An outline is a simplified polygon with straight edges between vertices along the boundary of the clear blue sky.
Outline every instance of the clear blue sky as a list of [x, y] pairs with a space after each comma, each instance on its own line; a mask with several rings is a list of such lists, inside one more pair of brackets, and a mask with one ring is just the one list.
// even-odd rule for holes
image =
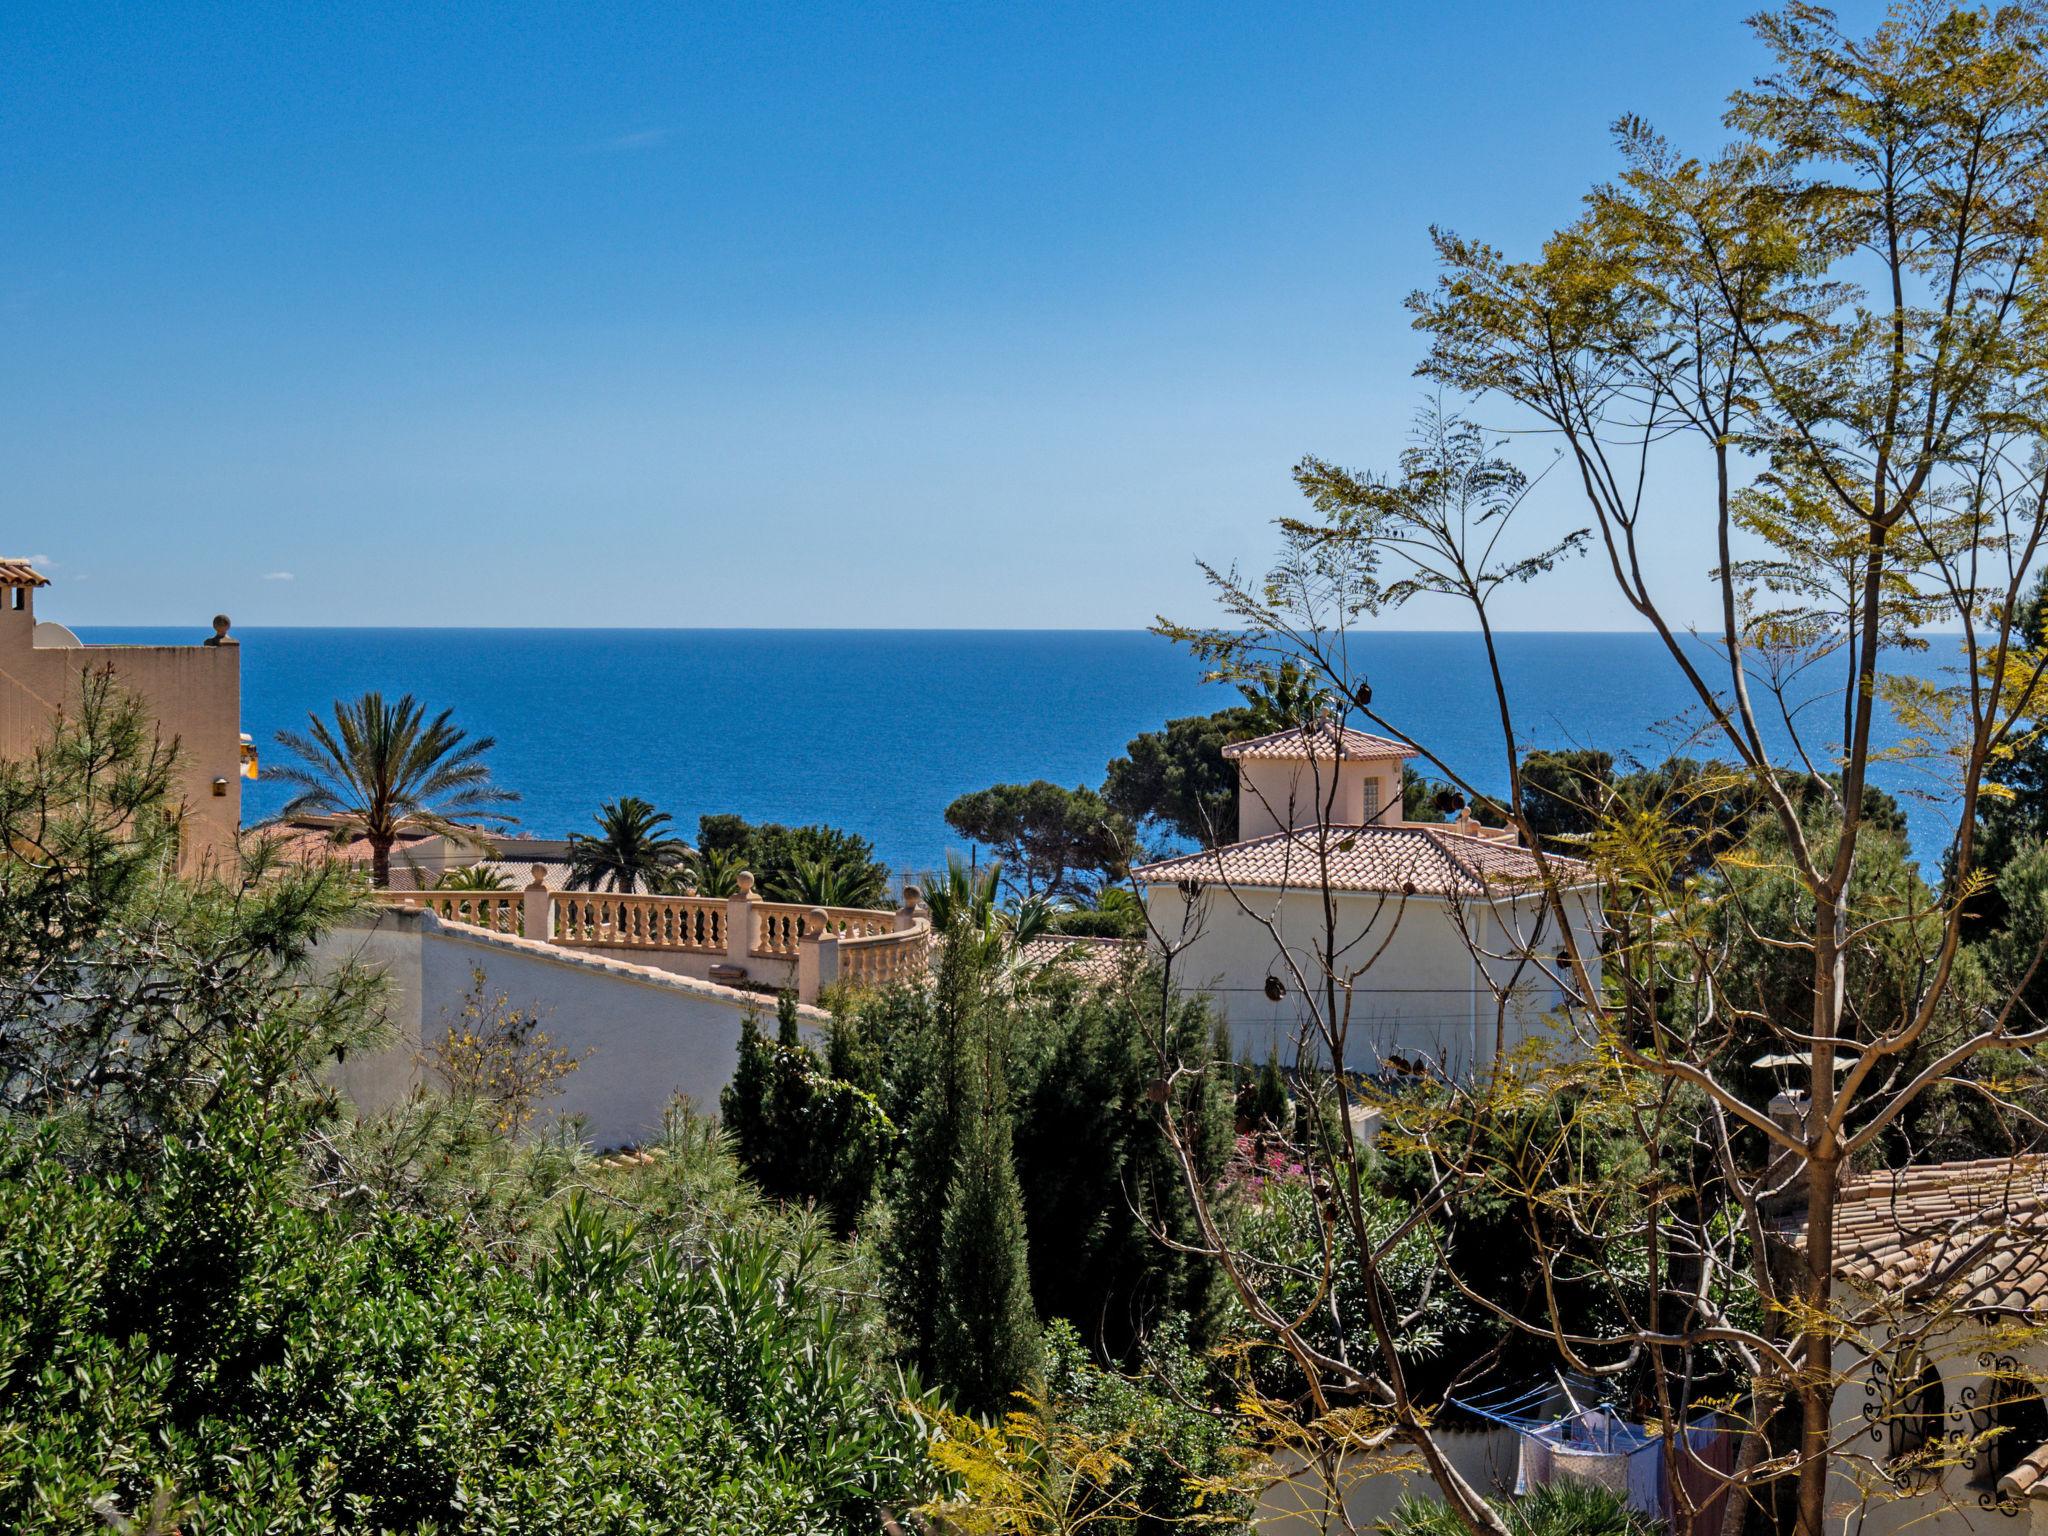
[[[1577, 194], [1612, 167], [1606, 127], [1620, 111], [1643, 112], [1688, 143], [1716, 143], [1720, 98], [1763, 63], [1735, 5], [1361, 4], [1106, 5], [10, 6], [0, 24], [0, 409], [4, 550], [53, 561], [45, 613], [80, 624], [186, 623], [225, 608], [240, 623], [1129, 627], [1205, 611], [1194, 556], [1259, 565], [1299, 454], [1384, 464], [1418, 395], [1402, 295], [1429, 279], [1432, 221], [1520, 247], [1571, 214]], [[1524, 628], [1625, 626], [1591, 565], [1508, 616]], [[1704, 592], [1705, 552], [1671, 549], [1668, 580]]]

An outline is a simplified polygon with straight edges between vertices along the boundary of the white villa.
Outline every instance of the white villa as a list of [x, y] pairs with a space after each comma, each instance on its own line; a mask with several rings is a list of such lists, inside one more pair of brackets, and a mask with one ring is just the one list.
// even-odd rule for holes
[[[1137, 868], [1156, 944], [1167, 950], [1179, 986], [1212, 995], [1238, 1043], [1263, 1056], [1270, 1044], [1291, 1061], [1311, 1016], [1304, 989], [1321, 992], [1333, 971], [1351, 979], [1345, 1067], [1372, 1071], [1384, 1061], [1466, 1074], [1538, 1030], [1569, 997], [1572, 984], [1557, 923], [1543, 895], [1543, 867], [1510, 831], [1481, 827], [1466, 814], [1449, 823], [1411, 823], [1402, 818], [1402, 768], [1413, 752], [1402, 743], [1325, 721], [1226, 746], [1239, 775], [1238, 841]], [[1597, 972], [1597, 887], [1584, 863], [1550, 856], [1550, 878], [1562, 882], [1578, 951]]]

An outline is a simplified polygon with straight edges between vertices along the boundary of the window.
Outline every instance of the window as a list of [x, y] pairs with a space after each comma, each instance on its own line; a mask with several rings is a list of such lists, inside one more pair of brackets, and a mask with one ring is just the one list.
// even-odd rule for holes
[[1375, 777], [1366, 777], [1362, 783], [1362, 822], [1369, 823], [1377, 819], [1379, 809], [1379, 780]]
[[1874, 1361], [1864, 1414], [1872, 1423], [1870, 1437], [1885, 1446], [1884, 1463], [1889, 1474], [1901, 1488], [1923, 1488], [1939, 1484], [1939, 1468], [1928, 1465], [1939, 1456], [1946, 1411], [1946, 1393], [1940, 1373], [1917, 1343], [1902, 1344], [1888, 1362]]
[[2044, 1403], [2043, 1384], [2012, 1356], [1987, 1353], [1978, 1358], [1987, 1377], [1976, 1407], [1970, 1412], [1970, 1432], [1979, 1438], [1963, 1460], [1971, 1472], [1970, 1485], [1979, 1492], [1979, 1503], [1987, 1507], [2000, 1504], [1998, 1484], [2027, 1454], [2048, 1441], [2048, 1403]]

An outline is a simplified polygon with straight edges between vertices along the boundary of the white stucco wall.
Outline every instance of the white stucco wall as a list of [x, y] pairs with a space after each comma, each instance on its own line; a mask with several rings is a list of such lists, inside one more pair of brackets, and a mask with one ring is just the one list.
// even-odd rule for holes
[[[1846, 1527], [1860, 1536], [2048, 1536], [2048, 1498], [2031, 1498], [2015, 1507], [1990, 1497], [1987, 1477], [1961, 1465], [1939, 1469], [1936, 1484], [1903, 1494], [1882, 1476], [1893, 1392], [1877, 1382], [1870, 1368], [1871, 1346], [1846, 1340], [1836, 1348], [1835, 1365], [1843, 1380], [1834, 1401], [1835, 1442], [1843, 1452], [1835, 1458], [1830, 1502], [1847, 1516]], [[1942, 1376], [1946, 1433], [1961, 1436], [1982, 1432], [1969, 1411], [1990, 1399], [1995, 1379], [1985, 1359], [2012, 1358], [2023, 1372], [2048, 1373], [2048, 1341], [2011, 1327], [1967, 1318], [1917, 1340], [1930, 1365]], [[1893, 1347], [1878, 1333], [1872, 1342], [1888, 1365]]]
[[[679, 1093], [709, 1110], [732, 1073], [742, 1022], [751, 1009], [772, 1028], [773, 1000], [642, 966], [443, 923], [429, 913], [386, 908], [371, 919], [333, 931], [322, 942], [318, 956], [331, 963], [355, 956], [385, 974], [392, 1041], [376, 1053], [354, 1053], [341, 1070], [342, 1084], [360, 1106], [371, 1112], [397, 1101], [420, 1081], [422, 1052], [457, 1016], [478, 966], [485, 972], [488, 996], [504, 993], [514, 1007], [539, 1009], [550, 1041], [582, 1059], [545, 1112], [582, 1118], [586, 1139], [599, 1148], [649, 1141], [660, 1133], [666, 1108]], [[815, 1028], [829, 1016], [805, 1007], [805, 1022]]]
[[1240, 759], [1237, 839], [1246, 840], [1291, 827], [1321, 825], [1360, 825], [1372, 820], [1397, 821], [1401, 815], [1401, 760], [1391, 759], [1352, 760]]
[[[1386, 1518], [1405, 1495], [1437, 1502], [1442, 1497], [1432, 1477], [1424, 1470], [1370, 1473], [1340, 1469], [1333, 1480], [1344, 1504], [1342, 1515], [1332, 1508], [1331, 1492], [1315, 1472], [1298, 1473], [1272, 1485], [1260, 1495], [1254, 1524], [1261, 1536], [1321, 1536], [1350, 1530], [1364, 1532]], [[1437, 1441], [1453, 1466], [1483, 1494], [1496, 1497], [1512, 1491], [1520, 1446], [1514, 1432], [1500, 1426], [1481, 1429], [1442, 1429]]]
[[[1488, 977], [1505, 987], [1515, 972], [1514, 956], [1529, 949], [1550, 958], [1563, 946], [1535, 897], [1454, 903], [1431, 898], [1337, 892], [1334, 950], [1345, 967], [1370, 963], [1355, 984], [1344, 1064], [1363, 1070], [1384, 1053], [1431, 1060], [1458, 1074], [1544, 1028], [1561, 995], [1547, 976], [1527, 966], [1504, 1024]], [[1191, 922], [1181, 888], [1163, 883], [1145, 890], [1153, 930], [1166, 944], [1189, 940], [1174, 961], [1174, 979], [1182, 991], [1208, 993], [1230, 1024], [1234, 1047], [1261, 1060], [1271, 1047], [1291, 1064], [1308, 1018], [1300, 984], [1316, 984], [1332, 946], [1320, 891], [1209, 888], [1199, 896]], [[1596, 956], [1589, 905], [1575, 895], [1579, 952]], [[1266, 977], [1277, 976], [1288, 990], [1278, 1003], [1266, 996]]]

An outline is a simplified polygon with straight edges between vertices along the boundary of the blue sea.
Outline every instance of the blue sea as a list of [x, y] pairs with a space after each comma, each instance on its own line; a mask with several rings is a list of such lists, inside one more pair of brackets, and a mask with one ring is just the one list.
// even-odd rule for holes
[[[1143, 631], [242, 629], [243, 727], [275, 762], [275, 733], [366, 689], [406, 692], [497, 743], [489, 756], [498, 782], [519, 792], [522, 827], [549, 837], [586, 827], [600, 802], [633, 793], [672, 813], [686, 837], [704, 812], [734, 812], [754, 821], [825, 822], [863, 833], [896, 870], [930, 870], [958, 845], [942, 814], [955, 796], [993, 783], [1041, 778], [1094, 786], [1131, 737], [1176, 716], [1208, 712], [1238, 701], [1182, 650]], [[1604, 748], [1623, 760], [1658, 761], [1678, 750], [1711, 756], [1711, 747], [1689, 738], [1698, 714], [1654, 635], [1519, 632], [1503, 638], [1506, 677], [1520, 738], [1527, 746]], [[1499, 722], [1476, 635], [1392, 631], [1354, 639], [1354, 666], [1372, 683], [1375, 707], [1481, 785], [1504, 788]], [[1880, 781], [1906, 799], [1916, 850], [1934, 873], [1953, 820], [1924, 770], [1887, 763]], [[204, 629], [82, 629], [87, 642], [193, 643]], [[1800, 727], [1825, 751], [1840, 701], [1816, 686]], [[245, 817], [253, 821], [277, 810], [288, 791], [269, 777], [247, 786]], [[1911, 664], [1931, 673], [1950, 649], [1939, 642]]]

